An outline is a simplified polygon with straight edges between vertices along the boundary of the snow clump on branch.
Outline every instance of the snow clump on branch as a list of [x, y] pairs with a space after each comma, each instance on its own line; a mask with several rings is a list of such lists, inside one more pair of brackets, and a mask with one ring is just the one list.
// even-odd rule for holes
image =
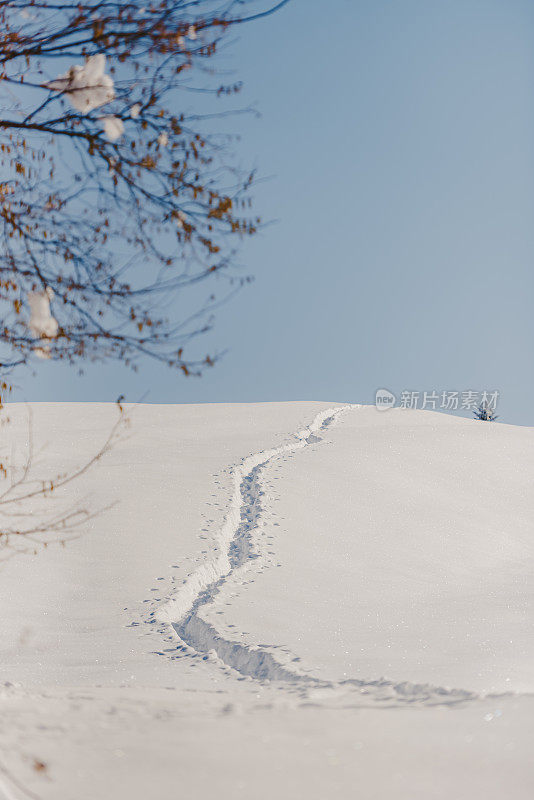
[[74, 65], [62, 76], [47, 84], [48, 88], [59, 91], [66, 95], [74, 108], [83, 113], [87, 113], [94, 109], [111, 102], [115, 96], [113, 79], [104, 73], [106, 58], [104, 54], [97, 54], [87, 58], [84, 66]]
[[28, 299], [31, 315], [29, 325], [30, 330], [34, 338], [41, 340], [43, 346], [36, 347], [34, 351], [37, 356], [41, 358], [50, 358], [50, 349], [47, 345], [57, 334], [59, 326], [57, 320], [52, 316], [50, 308], [50, 300], [55, 296], [53, 291], [49, 286], [45, 290], [29, 292]]
[[109, 115], [101, 118], [102, 125], [106, 136], [109, 141], [116, 141], [124, 132], [124, 125], [121, 119], [112, 115]]

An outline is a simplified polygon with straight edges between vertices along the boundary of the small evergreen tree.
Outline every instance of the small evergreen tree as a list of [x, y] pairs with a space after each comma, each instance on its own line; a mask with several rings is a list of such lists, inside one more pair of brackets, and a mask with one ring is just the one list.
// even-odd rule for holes
[[498, 417], [495, 413], [495, 409], [494, 409], [486, 403], [482, 403], [473, 411], [475, 418], [480, 420], [487, 421], [495, 421]]

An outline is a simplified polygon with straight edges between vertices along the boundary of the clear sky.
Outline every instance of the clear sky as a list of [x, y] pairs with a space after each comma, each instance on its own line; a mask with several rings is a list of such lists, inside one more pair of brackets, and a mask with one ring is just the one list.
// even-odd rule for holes
[[386, 387], [399, 396], [402, 391], [500, 391], [501, 421], [534, 426], [533, 314], [534, 198], [534, 4], [527, 0], [294, 0], [276, 15], [242, 28], [224, 59], [246, 83], [240, 104], [255, 103], [263, 117], [236, 117], [231, 125], [243, 135], [238, 149], [243, 165], [254, 164], [266, 179], [255, 190], [257, 212], [273, 223], [247, 242], [240, 255], [244, 274], [254, 274], [255, 282], [219, 311], [214, 332], [201, 342], [203, 352], [227, 349], [225, 357], [201, 379], [188, 379], [148, 362], [136, 375], [115, 365], [90, 367], [82, 378], [62, 365], [40, 362], [35, 375], [19, 373], [16, 400], [114, 400], [121, 393], [134, 402], [147, 393], [148, 402], [192, 402], [298, 400], [373, 402], [376, 388]]

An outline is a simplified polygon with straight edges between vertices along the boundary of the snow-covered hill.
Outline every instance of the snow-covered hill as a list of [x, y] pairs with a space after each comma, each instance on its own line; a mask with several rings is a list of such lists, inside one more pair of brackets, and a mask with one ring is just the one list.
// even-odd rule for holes
[[[531, 798], [534, 784], [530, 742], [533, 732], [534, 430], [419, 411], [389, 411], [343, 403], [294, 403], [135, 407], [127, 434], [88, 472], [50, 497], [51, 507], [102, 509], [68, 544], [16, 554], [16, 541], [5, 550], [0, 575], [2, 675], [0, 693], [0, 798], [24, 797], [26, 791], [55, 800], [191, 796], [195, 798], [392, 798]], [[117, 411], [107, 404], [35, 404], [33, 410], [33, 474], [40, 479], [84, 464], [104, 441]], [[26, 407], [12, 404], [4, 432], [5, 450], [16, 463], [24, 463], [28, 435]]]

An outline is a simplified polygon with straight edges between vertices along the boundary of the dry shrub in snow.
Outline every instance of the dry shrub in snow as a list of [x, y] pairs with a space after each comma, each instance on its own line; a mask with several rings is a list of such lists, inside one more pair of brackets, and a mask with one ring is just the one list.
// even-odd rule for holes
[[73, 468], [44, 475], [37, 458], [33, 438], [32, 410], [28, 406], [25, 430], [20, 429], [20, 419], [15, 426], [15, 439], [18, 443], [17, 451], [22, 455], [14, 457], [9, 427], [13, 424], [7, 407], [0, 407], [0, 563], [13, 555], [35, 551], [54, 542], [64, 544], [74, 536], [78, 536], [88, 521], [101, 513], [105, 509], [89, 507], [89, 497], [83, 502], [69, 500], [68, 493], [64, 491], [104, 458], [122, 437], [129, 423], [129, 418], [119, 400], [117, 404], [118, 416], [106, 439], [89, 459]]

